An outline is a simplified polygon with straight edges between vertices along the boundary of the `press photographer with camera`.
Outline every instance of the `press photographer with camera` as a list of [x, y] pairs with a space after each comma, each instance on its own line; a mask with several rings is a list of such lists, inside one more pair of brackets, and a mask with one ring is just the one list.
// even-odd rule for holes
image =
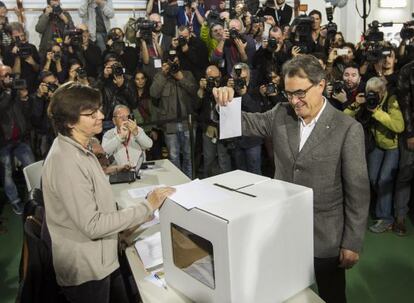
[[37, 79], [40, 68], [40, 58], [36, 47], [28, 42], [23, 26], [19, 23], [13, 21], [10, 26], [13, 41], [8, 51], [5, 52], [4, 57], [4, 64], [11, 66], [15, 75], [19, 75], [19, 79], [25, 79], [27, 88], [31, 95], [37, 88]]
[[105, 45], [107, 32], [111, 29], [110, 19], [112, 19], [115, 15], [113, 7], [112, 0], [81, 0], [78, 12], [81, 19], [82, 19], [82, 23], [87, 24], [90, 32], [91, 40], [95, 42], [102, 52], [106, 49]]
[[31, 127], [30, 122], [31, 103], [29, 99], [27, 89], [24, 94], [20, 94], [20, 90], [16, 90], [13, 86], [12, 70], [9, 66], [3, 65], [0, 68], [0, 109], [1, 113], [0, 126], [0, 173], [3, 177], [5, 195], [10, 203], [14, 212], [19, 215], [23, 214], [24, 205], [20, 197], [13, 179], [13, 163], [15, 158], [21, 162], [23, 168], [35, 161], [31, 148], [29, 144], [30, 140], [30, 131]]
[[[250, 82], [250, 67], [245, 63], [237, 63], [233, 68], [230, 79], [229, 79], [226, 86], [234, 88], [235, 96], [241, 97], [241, 105], [242, 111], [251, 113], [262, 112], [262, 108], [260, 102], [260, 96], [249, 86]], [[260, 175], [261, 175], [261, 147], [263, 140], [257, 137], [243, 136], [235, 140], [234, 148], [232, 152], [235, 162], [236, 168]]]
[[187, 26], [180, 26], [177, 30], [177, 37], [173, 38], [171, 44], [171, 48], [177, 51], [177, 56], [179, 58], [181, 69], [191, 71], [196, 81], [199, 81], [203, 75], [206, 68], [208, 64], [208, 51], [206, 45], [197, 37], [191, 34], [191, 32]]
[[251, 66], [256, 49], [254, 40], [250, 36], [243, 34], [243, 27], [241, 21], [237, 19], [232, 19], [229, 23], [229, 29], [224, 29], [224, 31], [221, 39], [211, 56], [211, 62], [223, 62], [226, 70], [228, 74], [231, 74], [234, 65], [239, 62], [243, 62]]
[[147, 25], [145, 32], [141, 29], [139, 33], [141, 39], [142, 47], [143, 69], [146, 74], [152, 79], [157, 72], [161, 70], [162, 62], [162, 58], [164, 57], [164, 53], [167, 53], [171, 45], [172, 37], [167, 35], [162, 32], [164, 26], [161, 21], [161, 17], [158, 13], [154, 13], [149, 16], [149, 20], [151, 23], [149, 29]]
[[34, 128], [34, 145], [33, 150], [37, 159], [44, 159], [47, 154], [55, 136], [47, 114], [47, 109], [51, 99], [55, 91], [59, 86], [58, 80], [52, 72], [48, 71], [41, 71], [38, 78], [40, 83], [36, 92], [30, 97], [33, 99], [32, 104], [33, 104], [31, 118], [32, 124]]
[[398, 63], [399, 67], [402, 67], [407, 64], [413, 60], [414, 60], [414, 20], [410, 20], [412, 21], [405, 22], [400, 32], [400, 36], [402, 40], [399, 46], [398, 51], [398, 57], [399, 61]]
[[376, 204], [375, 213], [377, 222], [368, 229], [375, 233], [380, 233], [391, 230], [394, 222], [393, 211], [393, 196], [395, 181], [397, 175], [399, 160], [399, 136], [404, 130], [404, 120], [396, 96], [388, 93], [385, 79], [374, 77], [367, 82], [366, 87], [365, 99], [362, 103], [356, 102], [350, 105], [344, 112], [358, 119], [362, 116], [357, 113], [365, 110], [370, 113], [370, 120], [367, 126], [374, 137], [374, 143], [372, 149], [368, 155], [368, 169], [371, 186], [376, 192]]
[[81, 84], [86, 86], [90, 85], [90, 81], [89, 81], [86, 70], [83, 68], [81, 62], [75, 59], [71, 59], [69, 62], [69, 67], [68, 78], [66, 82], [77, 82]]
[[[182, 170], [188, 177], [192, 178], [192, 173], [190, 132], [188, 120], [189, 114], [193, 115], [195, 111], [199, 106], [199, 100], [196, 95], [197, 89], [197, 84], [191, 72], [187, 71], [181, 69], [179, 59], [175, 50], [170, 50], [166, 55], [163, 61], [161, 71], [156, 73], [150, 87], [150, 95], [154, 100], [158, 100], [155, 104], [158, 110], [158, 120], [165, 121], [162, 125], [165, 137], [165, 141], [169, 152], [169, 158], [174, 165]], [[183, 156], [183, 162], [180, 161], [180, 152]]]
[[342, 80], [336, 80], [335, 79], [333, 83], [329, 83], [332, 85], [332, 94], [330, 100], [333, 106], [342, 111], [350, 105], [354, 103], [362, 104], [364, 102], [365, 82], [361, 81], [361, 76], [359, 73], [359, 67], [356, 63], [352, 62], [345, 66], [342, 76]]
[[69, 61], [74, 59], [80, 61], [84, 67], [86, 71], [88, 77], [96, 78], [102, 70], [102, 65], [103, 63], [101, 50], [90, 38], [90, 34], [88, 28], [85, 24], [79, 24], [76, 28], [72, 33], [72, 38], [64, 40], [68, 42], [70, 47], [67, 53]]
[[208, 58], [211, 58], [212, 53], [222, 39], [224, 32], [224, 20], [220, 18], [220, 13], [216, 10], [210, 10], [212, 11], [207, 11], [205, 16], [207, 20], [203, 22], [200, 31], [200, 39], [204, 42], [207, 47], [208, 51]]
[[269, 65], [265, 72], [265, 77], [259, 88], [259, 92], [261, 97], [261, 107], [263, 112], [271, 109], [280, 102], [286, 102], [288, 101], [281, 92], [283, 91], [283, 83], [282, 83], [279, 69], [274, 65]]
[[354, 44], [350, 43], [343, 43], [341, 47], [332, 47], [329, 52], [327, 60], [327, 64], [326, 68], [328, 73], [331, 74], [334, 79], [341, 79], [343, 74], [344, 69], [346, 65], [354, 61], [355, 57], [356, 51]]
[[67, 76], [68, 68], [68, 58], [67, 54], [62, 51], [62, 47], [56, 43], [48, 49], [46, 54], [41, 60], [42, 71], [49, 71], [53, 73], [60, 83], [64, 83]]
[[139, 45], [133, 47], [126, 45], [124, 38], [125, 38], [124, 31], [120, 28], [116, 27], [108, 31], [107, 38], [106, 44], [108, 46], [101, 56], [105, 57], [109, 53], [113, 53], [117, 55], [120, 62], [125, 69], [125, 73], [131, 76], [137, 68], [139, 64], [140, 54], [140, 49]]
[[183, 26], [187, 26], [191, 33], [197, 37], [201, 36], [200, 35], [200, 28], [204, 21], [205, 12], [204, 8], [198, 5], [198, 0], [185, 0], [182, 7], [180, 5], [177, 17], [177, 27]]
[[[204, 177], [209, 177], [218, 174], [228, 172], [231, 170], [231, 153], [225, 141], [219, 139], [219, 116], [216, 110], [216, 103], [213, 94], [213, 88], [219, 87], [223, 85], [223, 79], [220, 71], [214, 64], [207, 67], [205, 73], [205, 77], [201, 78], [199, 82], [199, 88], [197, 92], [198, 97], [201, 99], [201, 106], [198, 121], [199, 122], [203, 133], [202, 135], [203, 165], [203, 173]], [[218, 166], [218, 170], [212, 165], [217, 161]]]
[[35, 27], [36, 32], [37, 32], [41, 35], [41, 39], [39, 47], [39, 53], [40, 57], [45, 56], [50, 45], [51, 41], [62, 43], [63, 41], [63, 33], [66, 28], [73, 27], [73, 22], [69, 12], [62, 9], [60, 0], [47, 0], [47, 6], [39, 17], [38, 21]]
[[138, 126], [131, 114], [129, 107], [121, 104], [115, 106], [113, 113], [113, 122], [115, 127], [105, 132], [102, 141], [102, 146], [108, 156], [113, 156], [115, 160], [114, 163], [117, 165], [128, 165], [131, 167], [135, 167], [139, 161], [140, 157], [145, 156], [145, 150], [151, 148], [153, 143], [142, 128]]

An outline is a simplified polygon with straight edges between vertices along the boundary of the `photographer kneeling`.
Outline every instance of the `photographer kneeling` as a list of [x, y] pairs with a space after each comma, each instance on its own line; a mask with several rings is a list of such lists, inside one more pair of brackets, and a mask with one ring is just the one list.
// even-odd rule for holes
[[396, 96], [387, 94], [386, 83], [382, 78], [374, 77], [367, 82], [365, 98], [350, 105], [344, 112], [357, 118], [365, 111], [371, 115], [368, 126], [375, 139], [375, 145], [368, 155], [368, 167], [370, 182], [372, 187], [375, 191], [377, 196], [375, 213], [378, 220], [374, 225], [369, 228], [372, 232], [381, 233], [392, 229], [393, 219], [392, 209], [394, 182], [398, 168], [399, 159], [398, 138], [398, 134], [403, 132], [404, 128], [404, 121]]

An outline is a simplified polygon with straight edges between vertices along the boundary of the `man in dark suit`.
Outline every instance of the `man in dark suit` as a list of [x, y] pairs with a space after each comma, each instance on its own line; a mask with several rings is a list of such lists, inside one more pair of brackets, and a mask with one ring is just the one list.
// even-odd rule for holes
[[[316, 280], [321, 298], [328, 302], [340, 303], [346, 302], [345, 289], [345, 269], [350, 268], [357, 263], [362, 246], [367, 221], [369, 202], [369, 183], [365, 155], [363, 126], [332, 107], [322, 95], [326, 84], [325, 73], [317, 59], [310, 55], [300, 55], [284, 64], [283, 70], [285, 85], [285, 94], [290, 103], [280, 103], [271, 110], [264, 113], [242, 113], [242, 135], [265, 137], [272, 136], [275, 167], [275, 178], [312, 188], [314, 193], [314, 263]], [[232, 98], [232, 88], [217, 88], [213, 92], [219, 104], [226, 105]]]
[[293, 12], [293, 10], [291, 6], [285, 3], [285, 0], [267, 0], [265, 4], [265, 7], [261, 9], [262, 10], [257, 13], [258, 16], [264, 16], [268, 15], [273, 17], [279, 27], [282, 28], [287, 25], [289, 25], [292, 18]]

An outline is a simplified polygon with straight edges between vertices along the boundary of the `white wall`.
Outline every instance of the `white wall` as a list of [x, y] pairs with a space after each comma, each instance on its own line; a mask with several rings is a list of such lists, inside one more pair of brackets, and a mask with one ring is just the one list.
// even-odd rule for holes
[[[346, 40], [352, 42], [356, 42], [360, 40], [363, 24], [362, 19], [359, 17], [355, 8], [355, 3], [357, 3], [360, 10], [362, 13], [362, 0], [348, 0], [347, 6], [341, 9], [337, 8], [334, 14], [334, 22], [338, 24], [339, 30], [343, 32]], [[414, 0], [407, 0], [407, 7], [403, 9], [382, 9], [378, 8], [378, 4], [379, 0], [371, 0], [372, 4], [371, 14], [368, 19], [368, 23], [375, 19], [381, 22], [393, 21], [396, 22], [404, 22], [411, 19], [411, 12], [414, 12]], [[146, 0], [113, 0], [114, 6], [117, 9], [116, 16], [112, 21], [112, 26], [122, 27], [133, 14], [132, 8], [141, 9], [145, 8]], [[33, 11], [33, 9], [43, 9], [46, 5], [46, 0], [25, 0], [24, 5], [26, 9], [27, 23], [27, 28], [29, 32], [30, 38], [33, 44], [38, 45], [39, 41], [39, 36], [34, 30], [38, 17], [41, 12], [37, 11]], [[327, 21], [325, 11], [325, 0], [302, 0], [301, 4], [308, 4], [309, 10], [316, 9], [322, 12], [322, 21], [324, 25]], [[76, 10], [79, 6], [79, 0], [61, 0], [63, 7]], [[11, 0], [3, 0], [9, 9], [15, 7], [17, 1]], [[76, 24], [80, 22], [77, 11], [69, 11]], [[12, 21], [16, 20], [14, 13], [10, 10], [8, 18]]]

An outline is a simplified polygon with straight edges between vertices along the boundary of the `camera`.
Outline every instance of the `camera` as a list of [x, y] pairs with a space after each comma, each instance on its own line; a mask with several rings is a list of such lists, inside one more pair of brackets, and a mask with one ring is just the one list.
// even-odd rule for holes
[[268, 39], [268, 43], [267, 48], [272, 51], [276, 49], [277, 47], [278, 42], [277, 42], [276, 38], [272, 37]]
[[260, 17], [256, 15], [252, 15], [254, 16], [251, 16], [251, 24], [259, 23], [263, 23], [267, 21], [266, 20], [264, 17]]
[[368, 34], [364, 35], [365, 41], [365, 46], [363, 52], [365, 56], [367, 61], [374, 63], [379, 61], [383, 58], [387, 56], [391, 53], [390, 49], [383, 46], [384, 37], [384, 33], [379, 30], [379, 27], [393, 26], [393, 23], [381, 23], [375, 20], [369, 25]]
[[134, 26], [135, 28], [135, 32], [140, 32], [140, 37], [145, 41], [151, 41], [152, 39], [152, 32], [154, 32], [157, 26], [157, 23], [153, 21], [146, 19], [142, 17], [137, 19]]
[[73, 28], [75, 29], [65, 30], [63, 34], [64, 37], [69, 36], [69, 37], [71, 40], [70, 45], [71, 43], [71, 46], [77, 47], [81, 45], [82, 45], [83, 39], [82, 37], [83, 31], [82, 29]]
[[119, 54], [123, 52], [125, 48], [125, 43], [122, 39], [122, 36], [118, 35], [114, 32], [109, 32], [107, 36], [107, 40], [112, 40], [113, 42], [110, 48], [113, 53]]
[[229, 31], [229, 35], [231, 40], [234, 40], [241, 37], [238, 31], [236, 30], [238, 29], [232, 28]]
[[12, 86], [13, 89], [19, 90], [23, 89], [27, 89], [27, 84], [25, 79], [13, 79]]
[[220, 17], [220, 14], [218, 10], [216, 9], [212, 10], [211, 11], [207, 17], [207, 22], [210, 27], [215, 24], [219, 24], [223, 25], [224, 22], [223, 21]]
[[177, 56], [177, 52], [175, 50], [171, 49], [168, 53], [168, 64], [170, 68], [169, 70], [170, 74], [175, 74], [180, 71], [180, 65], [176, 62], [174, 61]]
[[265, 93], [266, 95], [277, 94], [278, 91], [277, 86], [275, 83], [269, 83], [266, 85], [266, 89]]
[[414, 28], [410, 27], [413, 26], [414, 26], [414, 20], [412, 21], [411, 21], [404, 23], [402, 28], [400, 32], [400, 35], [401, 39], [406, 40], [412, 39], [414, 36]]
[[75, 70], [75, 71], [77, 75], [77, 78], [80, 79], [86, 79], [87, 77], [87, 73], [85, 69], [81, 67], [80, 67]]
[[241, 79], [242, 67], [237, 65], [234, 68], [234, 70], [236, 77], [233, 78], [234, 82], [234, 90], [237, 92], [243, 89], [246, 85], [246, 81], [242, 78]]
[[326, 8], [325, 7], [328, 23], [326, 26], [327, 32], [327, 36], [329, 37], [333, 37], [336, 35], [337, 31], [337, 24], [333, 22], [333, 17], [334, 9], [331, 3], [327, 3]]
[[365, 95], [366, 103], [366, 108], [370, 110], [375, 110], [373, 109], [377, 108], [380, 103], [380, 101], [379, 94], [376, 92], [370, 91]]
[[32, 49], [28, 42], [22, 42], [19, 37], [16, 37], [16, 45], [18, 48], [18, 56], [24, 59], [25, 59], [31, 56], [32, 54]]
[[290, 39], [293, 46], [296, 46], [300, 48], [300, 53], [305, 54], [309, 53], [311, 51], [308, 47], [312, 41], [312, 29], [313, 19], [310, 17], [305, 15], [301, 15], [296, 17], [292, 23], [292, 27], [295, 27], [295, 31], [291, 35]]
[[345, 86], [343, 82], [344, 81], [337, 80], [332, 83], [333, 89], [333, 93], [336, 94], [342, 93], [341, 92], [343, 89], [344, 91]]
[[60, 5], [55, 5], [57, 6], [52, 6], [52, 15], [57, 16], [61, 15], [63, 12], [62, 7], [61, 9]]
[[218, 87], [219, 87], [219, 84], [217, 80], [216, 82], [216, 78], [212, 77], [207, 77], [206, 82], [207, 80], [206, 91], [211, 92], [212, 92], [213, 88]]
[[47, 83], [48, 92], [53, 93], [55, 92], [58, 87], [58, 85], [53, 83]]
[[54, 61], [58, 61], [61, 60], [62, 56], [63, 55], [59, 52], [53, 52], [53, 59]]
[[115, 63], [111, 66], [112, 70], [112, 73], [113, 77], [118, 77], [123, 75], [124, 74], [124, 70], [121, 64], [116, 62], [117, 63]]
[[178, 45], [181, 47], [186, 45], [187, 43], [187, 39], [185, 37], [180, 35], [178, 38]]

